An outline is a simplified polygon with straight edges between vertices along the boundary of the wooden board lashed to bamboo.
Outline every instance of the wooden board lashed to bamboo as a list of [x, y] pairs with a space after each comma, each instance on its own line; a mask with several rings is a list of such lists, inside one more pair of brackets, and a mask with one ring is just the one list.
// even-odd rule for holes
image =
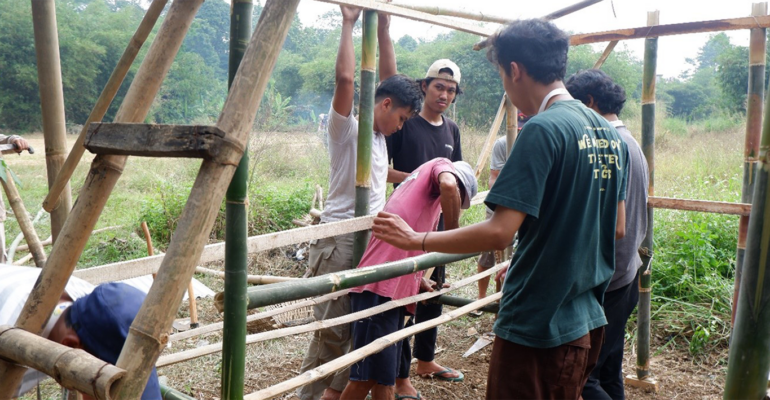
[[[750, 30], [749, 61], [748, 88], [746, 111], [746, 128], [744, 152], [743, 179], [741, 197], [741, 202], [750, 203], [752, 199], [756, 177], [757, 163], [759, 152], [759, 147], [762, 125], [762, 108], [764, 96], [764, 87], [766, 56], [766, 28], [755, 28]], [[746, 238], [748, 231], [749, 215], [742, 215], [739, 222], [739, 229], [736, 254], [735, 279], [731, 320], [734, 324], [744, 260], [746, 243]], [[752, 4], [752, 16], [767, 16], [767, 2]]]
[[121, 85], [133, 62], [153, 28], [159, 16], [165, 7], [167, 0], [153, 0], [149, 6], [143, 18], [108, 80], [90, 114], [83, 126], [75, 143], [72, 147], [54, 182], [50, 187], [49, 192], [43, 202], [43, 208], [50, 213], [58, 204], [62, 192], [67, 185], [84, 152], [83, 144], [90, 122], [102, 120], [105, 114]]
[[[218, 212], [227, 187], [243, 154], [233, 153], [232, 163], [221, 164], [208, 161], [203, 162], [154, 284], [150, 290], [132, 325], [116, 366], [126, 369], [128, 378], [116, 389], [119, 396], [132, 399], [140, 396], [148, 376], [167, 340], [169, 331], [186, 288], [178, 282], [187, 283], [191, 279]], [[245, 144], [254, 119], [277, 58], [295, 14], [299, 0], [269, 0], [265, 4], [255, 31], [248, 46], [216, 125], [230, 136], [235, 143]]]
[[[46, 168], [49, 187], [53, 185], [65, 159], [65, 155], [67, 151], [66, 134], [66, 126], [59, 46], [56, 17], [55, 0], [36, 0], [31, 2], [37, 63], [38, 77], [42, 114], [42, 121], [46, 158]], [[72, 201], [70, 188], [67, 183], [62, 191], [58, 205], [50, 211], [51, 215], [51, 235], [55, 243], [70, 212]]]
[[[71, 215], [66, 221], [62, 230], [60, 240], [55, 242], [48, 259], [16, 322], [16, 326], [34, 333], [40, 332], [54, 308], [94, 228], [110, 194], [121, 174], [126, 160], [125, 156], [97, 156], [94, 160]], [[146, 116], [165, 76], [169, 69], [202, 0], [178, 0], [172, 4], [154, 42], [144, 59], [115, 117], [116, 122], [142, 122]], [[6, 399], [18, 385], [25, 369], [0, 361], [0, 399]]]

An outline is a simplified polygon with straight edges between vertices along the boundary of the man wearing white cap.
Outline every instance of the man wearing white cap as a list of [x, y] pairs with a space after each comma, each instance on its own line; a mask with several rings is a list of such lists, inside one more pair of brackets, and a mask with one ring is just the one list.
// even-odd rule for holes
[[[462, 161], [462, 152], [459, 128], [456, 123], [444, 115], [450, 104], [454, 103], [458, 94], [462, 93], [460, 88], [461, 74], [459, 67], [449, 59], [441, 59], [434, 62], [427, 71], [425, 78], [419, 81], [424, 97], [423, 106], [419, 114], [405, 122], [401, 129], [386, 139], [389, 160], [394, 164], [388, 171], [388, 182], [394, 183], [394, 188], [424, 163], [438, 157], [447, 158], [453, 162]], [[434, 361], [437, 333], [437, 327], [415, 335], [414, 356], [417, 360], [416, 373], [420, 376], [452, 381], [462, 381], [464, 376], [460, 372], [440, 365]], [[396, 393], [407, 398], [419, 396], [409, 380], [409, 369], [407, 364], [399, 373], [396, 385]], [[428, 303], [418, 305], [414, 321], [420, 322], [439, 317], [442, 312], [442, 304]], [[444, 283], [444, 267], [440, 266], [434, 269], [430, 279], [440, 284]], [[411, 358], [408, 340], [404, 341], [403, 350]], [[443, 217], [439, 222], [438, 230], [444, 230]]]

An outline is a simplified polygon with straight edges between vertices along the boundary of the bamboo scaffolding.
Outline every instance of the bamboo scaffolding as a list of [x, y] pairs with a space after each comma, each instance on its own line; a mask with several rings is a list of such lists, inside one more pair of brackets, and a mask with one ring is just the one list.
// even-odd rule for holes
[[[96, 156], [72, 212], [72, 217], [67, 219], [61, 233], [61, 240], [55, 242], [48, 261], [17, 320], [16, 326], [34, 333], [41, 331], [58, 300], [76, 264], [113, 188], [121, 174], [127, 157], [117, 156]], [[203, 0], [178, 0], [172, 4], [156, 38], [137, 73], [115, 118], [116, 122], [139, 122], [143, 121], [164, 78], [200, 5]], [[24, 372], [22, 368], [0, 361], [0, 399], [5, 399], [18, 385]], [[127, 396], [135, 399], [140, 396]]]
[[[246, 206], [248, 195], [248, 172], [249, 160], [247, 139], [245, 149], [226, 192], [226, 218], [225, 269], [224, 286], [225, 292], [224, 305], [227, 310], [224, 314], [223, 329], [223, 355], [221, 363], [221, 399], [241, 399], [244, 394], [246, 342], [245, 338], [247, 333], [246, 320], [247, 310], [246, 306], [247, 274], [248, 262], [247, 233], [248, 214]], [[251, 31], [253, 0], [236, 0], [231, 2], [228, 85], [230, 90], [248, 44]]]
[[[764, 93], [764, 84], [766, 56], [766, 29], [762, 28], [750, 29], [749, 64], [746, 134], [744, 156], [744, 168], [742, 187], [741, 202], [750, 203], [752, 199], [756, 178], [757, 164], [759, 152], [759, 144], [762, 126], [762, 108]], [[732, 322], [734, 325], [736, 308], [737, 307], [742, 275], [749, 221], [749, 215], [742, 215], [739, 222], [739, 230], [736, 253], [735, 279], [732, 312]], [[752, 16], [767, 16], [767, 2], [752, 4]]]
[[[478, 253], [468, 254], [456, 254], [429, 253], [379, 265], [333, 273], [295, 281], [249, 288], [247, 293], [249, 300], [249, 309], [301, 299], [359, 286], [413, 273], [431, 268], [438, 265], [443, 265], [475, 256]], [[214, 300], [221, 298], [222, 293], [218, 293]]]
[[[247, 336], [247, 344], [251, 344], [315, 331], [329, 328], [352, 322], [399, 307], [418, 302], [441, 297], [445, 294], [476, 282], [481, 278], [489, 276], [503, 268], [508, 263], [501, 263], [489, 269], [454, 283], [451, 287], [432, 292], [426, 292], [413, 296], [393, 301], [365, 310], [332, 319], [319, 321], [295, 327], [289, 327], [255, 334]], [[155, 367], [159, 368], [175, 364], [222, 351], [221, 343], [214, 344], [180, 352], [161, 357]]]
[[764, 113], [764, 117], [759, 156], [759, 162], [762, 167], [757, 169], [753, 196], [753, 208], [750, 216], [743, 269], [743, 276], [739, 293], [737, 310], [729, 352], [726, 382], [723, 396], [724, 400], [739, 399], [762, 399], [766, 397], [768, 377], [770, 369], [770, 309], [767, 305], [770, 300], [770, 258], [768, 258], [768, 246], [770, 246], [770, 209], [770, 189], [767, 166], [770, 162], [770, 97], [766, 95]]
[[[151, 369], [168, 339], [168, 334], [185, 288], [180, 286], [177, 282], [189, 282], [205, 245], [229, 183], [242, 156], [242, 152], [231, 151], [229, 162], [219, 163], [208, 161], [203, 162], [164, 259], [157, 278], [131, 327], [117, 366], [126, 369], [128, 378], [117, 389], [118, 395], [124, 398], [135, 398], [139, 397]], [[265, 4], [255, 31], [242, 60], [243, 68], [239, 68], [216, 126], [227, 134], [233, 142], [244, 146], [268, 81], [283, 43], [296, 11], [299, 0], [270, 0]]]
[[[42, 120], [46, 158], [46, 167], [49, 186], [53, 185], [57, 175], [61, 168], [67, 151], [64, 101], [55, 5], [55, 0], [35, 0], [31, 2], [39, 85], [42, 114]], [[72, 204], [71, 192], [68, 183], [63, 188], [58, 206], [51, 210], [51, 234], [55, 243], [68, 215]]]
[[[650, 370], [650, 352], [651, 278], [651, 263], [653, 256], [653, 245], [654, 209], [648, 205], [647, 212], [648, 223], [646, 235], [641, 244], [640, 253], [643, 262], [639, 279], [639, 289], [637, 345], [636, 379], [640, 381], [651, 381]], [[647, 38], [645, 44], [642, 91], [642, 148], [649, 167], [649, 185], [648, 190], [649, 196], [654, 196], [654, 173], [655, 165], [654, 160], [655, 120], [655, 88], [657, 57], [657, 38]], [[659, 11], [647, 13], [648, 26], [653, 27], [659, 24]]]
[[95, 357], [80, 349], [74, 349], [45, 339], [21, 329], [8, 326], [0, 326], [0, 357], [20, 364], [29, 366], [50, 376], [55, 378], [62, 386], [79, 391], [99, 399], [111, 399], [111, 390], [114, 384], [125, 376], [125, 371]]
[[7, 176], [6, 180], [0, 179], [0, 183], [2, 184], [10, 205], [15, 215], [21, 231], [29, 247], [36, 266], [39, 268], [43, 268], [46, 262], [46, 255], [42, 245], [33, 224], [21, 198], [11, 174], [7, 172]]
[[[396, 2], [390, 4], [400, 7], [418, 11], [434, 15], [446, 16], [463, 18], [483, 22], [489, 22], [501, 24], [506, 24], [514, 21], [515, 19], [486, 14], [479, 11], [460, 9], [442, 6], [417, 5], [408, 3]], [[589, 0], [593, 2], [602, 0]], [[377, 0], [381, 2], [386, 2], [382, 0]]]
[[506, 96], [504, 93], [494, 119], [490, 128], [490, 130], [474, 169], [474, 172], [477, 179], [481, 174], [486, 164], [492, 149], [501, 125], [502, 123], [506, 107]]
[[407, 337], [442, 324], [449, 322], [500, 299], [503, 292], [499, 292], [485, 298], [430, 320], [414, 325], [378, 339], [366, 346], [351, 352], [312, 370], [307, 371], [299, 376], [251, 394], [245, 396], [244, 400], [268, 399], [316, 381], [335, 372], [348, 367], [358, 361], [368, 356], [376, 353], [387, 347], [395, 344]]
[[618, 43], [620, 41], [614, 40], [616, 41], [610, 41], [603, 52], [599, 59], [596, 62], [593, 67], [593, 69], [600, 69], [603, 65]]
[[43, 208], [49, 212], [53, 211], [58, 204], [62, 192], [67, 185], [85, 150], [83, 145], [89, 124], [95, 121], [101, 121], [114, 98], [139, 51], [155, 25], [158, 18], [166, 4], [168, 0], [153, 0], [149, 6], [140, 24], [110, 76], [82, 129], [75, 143], [56, 177], [54, 182], [50, 187], [49, 192], [43, 202]]

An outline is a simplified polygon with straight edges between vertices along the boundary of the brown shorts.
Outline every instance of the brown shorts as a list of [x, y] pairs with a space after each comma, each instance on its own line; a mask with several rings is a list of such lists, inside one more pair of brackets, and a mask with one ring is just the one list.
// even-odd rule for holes
[[604, 336], [604, 327], [593, 330], [581, 338], [554, 348], [541, 349], [524, 346], [496, 337], [490, 361], [486, 400], [515, 399], [579, 399], [584, 385], [597, 362]]

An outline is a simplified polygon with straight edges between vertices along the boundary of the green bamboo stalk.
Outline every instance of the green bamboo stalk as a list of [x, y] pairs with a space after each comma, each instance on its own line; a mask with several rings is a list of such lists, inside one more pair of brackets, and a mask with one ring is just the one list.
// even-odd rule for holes
[[[651, 286], [651, 263], [653, 256], [653, 229], [654, 215], [653, 208], [648, 206], [647, 211], [648, 221], [647, 232], [640, 249], [641, 256], [643, 263], [639, 281], [638, 327], [637, 340], [637, 379], [643, 379], [649, 376], [650, 344]], [[642, 149], [649, 167], [649, 196], [654, 196], [654, 171], [655, 107], [655, 92], [657, 57], [657, 38], [647, 38], [645, 42], [642, 97]], [[659, 11], [648, 12], [648, 26], [659, 25]]]
[[[743, 277], [739, 293], [737, 310], [728, 361], [728, 368], [723, 399], [765, 399], [770, 368], [770, 298], [770, 258], [768, 252], [770, 244], [770, 189], [767, 168], [757, 168], [752, 207], [750, 216], [743, 269]], [[765, 98], [764, 120], [759, 155], [759, 165], [768, 165], [770, 161], [770, 103]]]
[[[744, 169], [741, 202], [750, 203], [752, 198], [756, 176], [757, 157], [759, 152], [759, 143], [762, 126], [762, 105], [764, 94], [764, 85], [766, 45], [766, 29], [762, 28], [750, 29], [749, 67], [746, 136], [744, 156]], [[744, 260], [749, 220], [749, 216], [741, 216], [739, 224], [739, 231], [737, 247], [735, 277], [732, 316], [732, 321], [734, 325]], [[767, 15], [767, 3], [753, 3], [752, 8], [752, 16], [762, 16]]]
[[456, 254], [429, 253], [422, 255], [384, 264], [380, 266], [355, 269], [333, 274], [328, 274], [296, 281], [285, 282], [249, 288], [247, 293], [249, 300], [248, 308], [250, 309], [321, 295], [385, 280], [425, 270], [429, 268], [469, 258], [479, 254]]
[[[226, 202], [225, 285], [225, 309], [223, 327], [223, 347], [221, 383], [221, 398], [226, 399], [243, 398], [245, 378], [246, 329], [247, 279], [248, 254], [247, 241], [248, 237], [247, 226], [248, 215], [246, 207], [248, 192], [248, 169], [249, 161], [247, 140], [246, 148], [226, 193]], [[230, 51], [229, 56], [228, 88], [231, 86], [249, 42], [251, 32], [253, 0], [233, 0], [231, 4]]]
[[[430, 302], [434, 302], [449, 306], [458, 308], [465, 306], [474, 302], [479, 299], [468, 299], [460, 297], [448, 295], [442, 295], [434, 299], [429, 300]], [[481, 308], [477, 310], [480, 311], [497, 314], [499, 311], [499, 303], [492, 303]]]
[[195, 398], [189, 396], [180, 391], [161, 384], [160, 386], [161, 396], [161, 400], [195, 400]]
[[[357, 151], [355, 199], [355, 217], [369, 215], [369, 202], [371, 187], [371, 158], [374, 116], [373, 118], [375, 86], [377, 39], [377, 25], [378, 21], [377, 12], [372, 10], [363, 11], [361, 71], [361, 81], [359, 103], [359, 117]], [[353, 267], [357, 266], [365, 250], [369, 240], [369, 231], [354, 232], [353, 255]]]

